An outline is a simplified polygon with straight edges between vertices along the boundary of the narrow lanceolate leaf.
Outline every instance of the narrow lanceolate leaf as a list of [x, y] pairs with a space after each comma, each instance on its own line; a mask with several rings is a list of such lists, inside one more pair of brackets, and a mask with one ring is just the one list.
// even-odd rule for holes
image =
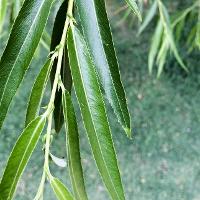
[[149, 9], [147, 14], [144, 20], [144, 21], [140, 27], [138, 34], [141, 34], [149, 24], [155, 15], [157, 10], [157, 0], [155, 0], [150, 9]]
[[73, 200], [73, 197], [69, 191], [66, 187], [59, 179], [52, 177], [50, 179], [50, 183], [53, 190], [58, 200]]
[[178, 52], [173, 35], [172, 30], [171, 24], [170, 22], [170, 18], [166, 8], [165, 7], [161, 1], [160, 0], [158, 1], [159, 5], [159, 8], [161, 20], [163, 24], [165, 31], [165, 33], [168, 39], [171, 49], [172, 50], [175, 57], [178, 62], [183, 69], [187, 72], [188, 72], [188, 70], [184, 63], [183, 62]]
[[29, 101], [27, 111], [25, 125], [26, 126], [33, 120], [35, 119], [38, 113], [43, 95], [46, 87], [47, 82], [49, 78], [50, 72], [53, 62], [53, 60], [49, 59], [45, 64], [43, 68], [41, 70], [36, 80], [32, 89], [32, 90]]
[[[51, 52], [52, 50], [53, 52], [57, 45], [59, 45], [62, 35], [64, 27], [66, 16], [68, 4], [68, 0], [65, 0], [59, 9], [55, 19], [51, 43]], [[56, 132], [59, 132], [62, 127], [64, 121], [62, 103], [62, 92], [61, 90], [57, 90], [55, 98], [54, 106], [55, 106], [54, 112], [54, 116], [55, 128]], [[71, 92], [72, 82], [71, 74], [68, 61], [67, 48], [65, 48], [62, 63], [61, 74], [61, 78], [64, 85], [66, 89], [70, 92]], [[52, 86], [54, 80], [57, 66], [57, 60], [52, 67], [51, 76], [51, 80]]]
[[142, 17], [139, 9], [137, 4], [135, 0], [126, 0], [126, 1], [129, 6], [139, 19], [141, 21], [142, 21]]
[[159, 47], [160, 47], [160, 45], [163, 33], [163, 26], [161, 21], [159, 20], [155, 31], [153, 36], [150, 49], [148, 57], [148, 64], [149, 72], [151, 75], [153, 67], [156, 55], [157, 55]]
[[157, 58], [158, 70], [157, 74], [157, 78], [159, 78], [163, 70], [164, 65], [166, 61], [167, 54], [169, 49], [169, 44], [167, 38], [166, 40], [166, 36], [164, 37], [163, 38], [163, 42], [160, 48]]
[[9, 40], [0, 62], [0, 108], [1, 112], [0, 119], [0, 129], [2, 125], [9, 107], [11, 101], [16, 92], [16, 91], [19, 86], [30, 63], [37, 46], [40, 40], [43, 30], [45, 26], [51, 5], [54, 0], [33, 0], [35, 1], [26, 0], [13, 26]]
[[86, 39], [87, 44], [90, 50], [93, 61], [97, 70], [100, 81], [105, 91], [107, 97], [119, 121], [122, 125], [128, 136], [132, 135], [131, 134], [130, 127], [130, 118], [129, 114], [124, 90], [120, 77], [118, 64], [113, 44], [112, 40], [112, 36], [110, 30], [109, 22], [107, 16], [104, 0], [76, 0], [76, 4], [78, 8], [78, 10], [83, 28], [84, 35]]
[[99, 82], [96, 73], [95, 68], [91, 59], [85, 42], [82, 36], [78, 30], [74, 27], [68, 31], [68, 41], [69, 57], [72, 76], [76, 94], [79, 102], [84, 123], [89, 139], [95, 160], [100, 173], [105, 184], [113, 200], [123, 200], [125, 199], [122, 185], [119, 171], [114, 148], [112, 139], [105, 108], [104, 101], [101, 91]]
[[73, 105], [71, 101], [71, 97], [69, 93], [66, 91], [65, 93], [63, 90], [63, 98], [64, 116], [66, 125], [67, 137], [66, 135], [67, 141], [66, 145], [67, 147], [68, 159], [69, 165], [70, 175], [74, 193], [76, 200], [88, 200], [84, 184], [83, 172], [81, 164], [80, 150], [79, 145], [79, 138], [77, 124], [75, 115]]
[[46, 120], [44, 116], [40, 116], [42, 117], [38, 117], [28, 125], [28, 126], [23, 132], [17, 141], [13, 149], [6, 166], [0, 185], [0, 193], [2, 200], [11, 200], [13, 197], [16, 187], [17, 184], [26, 166], [35, 147], [37, 143], [41, 133], [44, 127], [45, 123]]

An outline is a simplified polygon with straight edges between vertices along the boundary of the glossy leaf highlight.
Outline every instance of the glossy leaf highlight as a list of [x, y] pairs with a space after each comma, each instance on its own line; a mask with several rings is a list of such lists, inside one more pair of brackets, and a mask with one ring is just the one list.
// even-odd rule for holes
[[5, 118], [11, 101], [17, 90], [30, 63], [37, 46], [39, 42], [44, 28], [46, 23], [53, 0], [33, 0], [35, 1], [26, 0], [23, 5], [15, 22], [12, 29], [9, 40], [0, 62], [0, 108], [1, 112], [0, 119], [0, 129], [2, 125]]
[[68, 44], [70, 65], [72, 74], [73, 81], [77, 98], [80, 106], [83, 119], [84, 123], [89, 139], [95, 160], [100, 173], [105, 184], [113, 200], [124, 200], [125, 198], [120, 175], [119, 171], [112, 139], [105, 108], [104, 101], [101, 91], [100, 86], [96, 72], [85, 42], [78, 29], [74, 27], [68, 31]]
[[127, 105], [126, 98], [123, 86], [121, 81], [118, 64], [112, 39], [109, 22], [107, 16], [104, 0], [90, 0], [92, 1], [84, 0], [77, 0], [76, 3], [81, 22], [83, 28], [83, 32], [88, 46], [101, 83], [104, 89], [106, 95], [119, 121], [122, 125], [124, 129], [129, 137], [131, 136], [130, 123], [130, 118]]

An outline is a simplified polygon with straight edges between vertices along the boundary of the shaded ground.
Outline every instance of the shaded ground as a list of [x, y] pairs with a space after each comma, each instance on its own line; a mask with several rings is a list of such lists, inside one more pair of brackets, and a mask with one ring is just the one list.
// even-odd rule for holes
[[[120, 64], [122, 77], [127, 94], [132, 120], [134, 139], [130, 141], [126, 137], [122, 130], [116, 121], [111, 109], [109, 107], [109, 113], [114, 140], [115, 142], [127, 200], [200, 200], [200, 141], [199, 137], [200, 127], [200, 108], [199, 103], [200, 95], [199, 91], [200, 85], [200, 72], [199, 63], [200, 55], [196, 52], [187, 57], [187, 63], [190, 69], [190, 73], [188, 76], [181, 71], [172, 58], [170, 60], [160, 80], [155, 80], [155, 76], [149, 77], [147, 70], [147, 59], [149, 35], [147, 34], [140, 38], [136, 38], [136, 32], [125, 24], [121, 26], [113, 28], [114, 36]], [[13, 102], [8, 116], [0, 137], [0, 176], [1, 176], [11, 149], [23, 127], [27, 97], [28, 97], [32, 82], [40, 67], [45, 59], [39, 61], [35, 60], [32, 64], [27, 76], [19, 90]], [[80, 128], [82, 157], [87, 188], [90, 199], [99, 200], [109, 199], [97, 172], [94, 161], [93, 161], [80, 117], [78, 113], [78, 119]], [[43, 162], [42, 145], [41, 141], [34, 153], [19, 185], [16, 197], [17, 200], [32, 200], [40, 180]], [[64, 140], [64, 131], [54, 139], [52, 152], [61, 157], [65, 155]], [[59, 169], [52, 164], [51, 168], [53, 173], [69, 185], [69, 178], [65, 169]], [[47, 184], [46, 199], [51, 200], [55, 199]], [[44, 59], [46, 52], [42, 49], [43, 55]], [[116, 21], [115, 17], [112, 24], [114, 25]]]

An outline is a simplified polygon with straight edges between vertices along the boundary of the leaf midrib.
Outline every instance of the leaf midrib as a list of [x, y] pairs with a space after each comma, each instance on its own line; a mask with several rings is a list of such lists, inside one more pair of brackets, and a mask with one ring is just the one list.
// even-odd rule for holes
[[[96, 130], [96, 126], [95, 128], [94, 124], [90, 108], [87, 97], [85, 88], [83, 82], [83, 78], [82, 73], [80, 73], [82, 85], [83, 87], [83, 91], [85, 95], [86, 98], [85, 98], [87, 102], [89, 112], [91, 117], [90, 116], [93, 125], [94, 131], [95, 129], [95, 134], [97, 138], [97, 143], [100, 150], [101, 156], [103, 161], [106, 168], [107, 173], [109, 177], [111, 183], [114, 189], [115, 193], [116, 193], [118, 198], [120, 199], [120, 198], [117, 191], [116, 192], [115, 186], [112, 180], [111, 176], [109, 172], [105, 161], [104, 158], [101, 148], [100, 144], [99, 143], [99, 139], [96, 133], [97, 132]], [[76, 43], [74, 41], [75, 41], [74, 38], [74, 34], [72, 34], [73, 37], [73, 42], [75, 47], [76, 55], [78, 55], [76, 49], [77, 49], [76, 47]], [[80, 66], [79, 60], [77, 58], [78, 65], [77, 65], [79, 69], [79, 72], [81, 72], [79, 65]], [[101, 99], [103, 102], [102, 96], [101, 94]], [[98, 78], [97, 81], [98, 83]], [[87, 50], [88, 52], [88, 49]], [[99, 89], [100, 91], [100, 88]]]

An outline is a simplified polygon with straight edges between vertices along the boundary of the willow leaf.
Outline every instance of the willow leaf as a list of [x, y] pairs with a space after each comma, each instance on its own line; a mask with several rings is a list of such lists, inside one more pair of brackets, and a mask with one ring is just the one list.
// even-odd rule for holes
[[166, 61], [167, 54], [169, 49], [169, 44], [167, 38], [166, 40], [166, 36], [164, 37], [163, 38], [163, 42], [160, 49], [158, 53], [157, 60], [158, 67], [157, 78], [159, 78], [163, 70], [164, 65]]
[[157, 10], [157, 0], [155, 0], [148, 12], [144, 20], [144, 21], [140, 27], [138, 34], [141, 34], [149, 24], [155, 15]]
[[43, 30], [44, 29], [53, 0], [33, 0], [35, 1], [26, 0], [23, 5], [15, 22], [12, 29], [9, 40], [0, 62], [0, 108], [1, 112], [0, 119], [0, 129], [2, 125], [9, 107], [11, 101], [17, 90], [30, 63], [37, 46], [40, 40]]
[[196, 3], [198, 2], [195, 3], [191, 6], [181, 12], [174, 20], [172, 24], [172, 28], [173, 28], [179, 23], [183, 20], [185, 20], [186, 16], [196, 7]]
[[12, 151], [6, 166], [0, 185], [0, 190], [1, 198], [4, 200], [11, 200], [13, 197], [16, 187], [17, 184], [26, 166], [35, 147], [37, 143], [41, 133], [44, 127], [45, 123], [46, 120], [44, 116], [40, 116], [42, 117], [38, 117], [33, 121], [31, 122], [23, 132], [17, 141]]
[[159, 48], [161, 41], [163, 33], [163, 26], [160, 20], [159, 20], [157, 25], [156, 28], [155, 32], [152, 39], [151, 46], [149, 51], [148, 60], [148, 64], [149, 72], [151, 75], [153, 67], [155, 58]]
[[142, 21], [142, 17], [139, 9], [137, 4], [135, 0], [126, 0], [126, 1], [129, 6], [139, 19], [141, 21]]
[[88, 200], [84, 184], [83, 172], [81, 164], [80, 150], [79, 145], [79, 138], [77, 125], [73, 105], [71, 101], [71, 97], [69, 93], [67, 92], [63, 92], [63, 102], [65, 123], [67, 134], [67, 140], [66, 147], [67, 145], [68, 158], [70, 174], [72, 184], [74, 193], [76, 200]]
[[130, 137], [131, 133], [130, 128], [130, 118], [128, 110], [127, 105], [125, 94], [122, 83], [120, 77], [119, 69], [117, 60], [112, 40], [112, 36], [110, 30], [109, 22], [107, 16], [104, 0], [90, 0], [92, 1], [84, 0], [77, 0], [76, 3], [80, 17], [83, 28], [84, 35], [86, 39], [87, 44], [90, 50], [92, 58], [94, 62], [101, 83], [105, 91], [107, 97], [119, 121], [122, 125], [128, 136]]
[[53, 190], [58, 200], [73, 200], [73, 198], [71, 194], [67, 188], [65, 186], [59, 179], [52, 177], [50, 179], [50, 183]]
[[93, 153], [97, 166], [104, 182], [113, 200], [123, 200], [125, 199], [119, 171], [116, 157], [112, 139], [107, 117], [105, 108], [104, 101], [101, 91], [100, 86], [96, 72], [88, 51], [86, 44], [82, 36], [75, 26], [71, 28], [68, 33], [68, 41], [69, 57], [72, 76], [76, 94], [78, 99], [82, 115], [84, 124], [87, 132]]
[[167, 10], [161, 1], [160, 0], [158, 1], [159, 3], [159, 8], [160, 12], [161, 20], [165, 29], [165, 33], [167, 37], [171, 48], [176, 59], [182, 68], [187, 72], [188, 72], [188, 70], [184, 63], [183, 62], [178, 52], [174, 39], [171, 26], [169, 14], [168, 14]]
[[[59, 9], [55, 19], [52, 35], [51, 46], [51, 51], [53, 51], [60, 42], [62, 35], [66, 17], [68, 1], [66, 0], [65, 0]], [[62, 127], [64, 121], [62, 103], [62, 92], [61, 90], [57, 90], [55, 98], [54, 106], [55, 106], [54, 112], [54, 116], [55, 128], [56, 132], [59, 132]], [[61, 72], [61, 78], [64, 85], [66, 89], [70, 92], [71, 92], [72, 82], [71, 74], [69, 66], [67, 52], [67, 48], [65, 48], [63, 58]], [[55, 76], [57, 64], [57, 59], [52, 68], [51, 75], [51, 80], [52, 86]]]
[[26, 126], [33, 120], [34, 120], [38, 113], [43, 95], [47, 84], [48, 79], [49, 79], [50, 72], [53, 62], [50, 58], [45, 64], [41, 70], [33, 86], [32, 91], [30, 96], [27, 110], [25, 126]]

